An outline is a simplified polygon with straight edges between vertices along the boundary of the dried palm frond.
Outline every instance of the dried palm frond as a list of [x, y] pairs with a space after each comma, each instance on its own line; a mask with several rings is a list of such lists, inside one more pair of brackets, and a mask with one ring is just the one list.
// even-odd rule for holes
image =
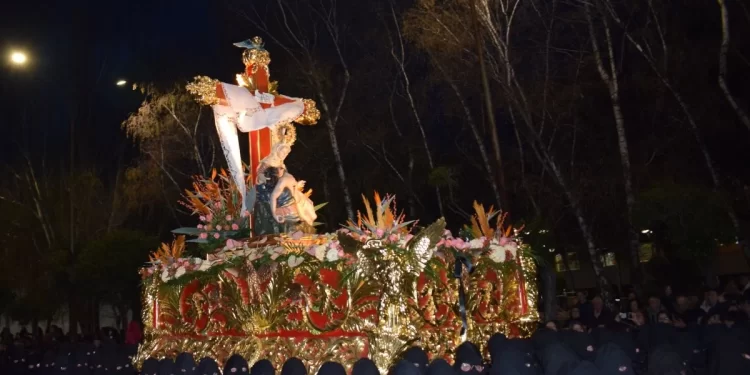
[[386, 196], [382, 199], [378, 192], [374, 192], [374, 211], [370, 202], [364, 195], [362, 196], [366, 215], [359, 211], [357, 213], [357, 223], [349, 221], [346, 228], [356, 233], [361, 233], [365, 231], [374, 232], [381, 229], [384, 233], [408, 232], [407, 226], [414, 221], [404, 222], [405, 215], [402, 213], [398, 214], [396, 211], [395, 196]]
[[164, 264], [168, 264], [176, 259], [181, 258], [184, 252], [185, 248], [185, 235], [180, 235], [175, 238], [171, 245], [166, 243], [162, 243], [160, 247], [149, 256], [151, 262], [154, 263], [159, 262]]
[[193, 214], [206, 215], [220, 213], [215, 211], [215, 206], [223, 207], [221, 212], [222, 216], [229, 215], [233, 217], [237, 217], [241, 214], [242, 200], [242, 196], [234, 181], [224, 169], [218, 170], [212, 170], [210, 178], [203, 178], [196, 175], [192, 184], [192, 191], [186, 190], [182, 200], [180, 203], [184, 206], [192, 210]]
[[[482, 237], [491, 238], [495, 235], [495, 230], [490, 223], [492, 219], [500, 213], [500, 211], [495, 211], [493, 206], [490, 206], [489, 210], [485, 210], [484, 206], [475, 201], [473, 204], [475, 215], [471, 219], [471, 227], [472, 235], [476, 238]], [[505, 214], [500, 216], [504, 218]]]
[[[369, 200], [363, 194], [362, 196], [365, 207], [367, 213], [367, 217], [365, 221], [365, 222], [370, 224], [371, 225], [375, 224], [375, 219], [373, 215], [373, 212], [371, 208]], [[376, 193], [375, 192], [376, 200], [379, 200], [378, 194]]]

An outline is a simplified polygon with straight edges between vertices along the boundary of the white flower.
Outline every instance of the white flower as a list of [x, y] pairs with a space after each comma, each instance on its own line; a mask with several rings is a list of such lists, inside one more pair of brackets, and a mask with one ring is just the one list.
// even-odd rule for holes
[[485, 239], [483, 238], [478, 238], [476, 239], [472, 239], [469, 244], [471, 249], [480, 249], [484, 247], [485, 245]]
[[198, 268], [198, 270], [203, 271], [205, 271], [209, 269], [213, 265], [211, 261], [206, 260], [201, 262]]
[[203, 259], [199, 258], [193, 258], [192, 261], [193, 264], [197, 266], [199, 266], [203, 263]]
[[329, 249], [327, 252], [325, 257], [327, 261], [332, 262], [336, 261], [339, 259], [338, 252], [336, 249]]
[[303, 257], [299, 256], [292, 255], [287, 259], [287, 263], [290, 268], [293, 268], [301, 264], [304, 259]]
[[315, 247], [315, 256], [319, 261], [323, 261], [325, 259], [326, 255], [326, 251], [327, 249], [325, 245], [319, 245]]
[[180, 266], [182, 267], [177, 268], [175, 275], [175, 278], [179, 278], [180, 277], [186, 273], [186, 270], [184, 266]]
[[489, 255], [490, 259], [497, 263], [504, 262], [506, 258], [506, 254], [505, 251], [506, 251], [505, 246], [501, 246], [492, 244], [494, 245], [490, 245], [490, 249], [491, 251]]
[[169, 274], [169, 273], [168, 269], [165, 268], [162, 272], [161, 277], [162, 281], [166, 282], [167, 281], [170, 279]]

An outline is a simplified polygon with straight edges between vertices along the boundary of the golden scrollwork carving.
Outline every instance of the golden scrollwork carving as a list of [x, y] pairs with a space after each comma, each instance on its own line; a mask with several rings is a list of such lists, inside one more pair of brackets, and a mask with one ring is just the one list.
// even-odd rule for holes
[[294, 122], [300, 125], [315, 125], [319, 120], [321, 116], [321, 112], [317, 109], [316, 102], [310, 99], [302, 99], [304, 106], [304, 113], [294, 120]]
[[220, 100], [216, 95], [216, 90], [217, 86], [220, 82], [218, 80], [205, 76], [196, 76], [193, 81], [186, 85], [186, 90], [193, 95], [194, 95], [197, 102], [203, 105], [214, 105], [219, 104]]

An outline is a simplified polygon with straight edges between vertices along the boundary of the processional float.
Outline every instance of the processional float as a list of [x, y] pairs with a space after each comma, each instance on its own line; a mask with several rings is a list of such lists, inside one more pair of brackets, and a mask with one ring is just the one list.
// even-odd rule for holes
[[[482, 345], [496, 331], [511, 336], [528, 336], [537, 322], [535, 268], [530, 249], [517, 238], [518, 230], [504, 224], [505, 215], [474, 203], [475, 215], [459, 236], [453, 236], [442, 219], [423, 228], [396, 212], [394, 196], [376, 196], [373, 203], [363, 198], [365, 211], [334, 233], [315, 234], [315, 208], [302, 182], [290, 174], [284, 163], [296, 138], [295, 125], [314, 125], [321, 116], [313, 101], [278, 95], [276, 83], [269, 80], [270, 55], [259, 37], [241, 43], [245, 72], [237, 75], [237, 86], [200, 76], [186, 87], [202, 105], [211, 105], [229, 172], [215, 172], [209, 177], [197, 178], [182, 202], [200, 219], [197, 227], [176, 229], [177, 239], [154, 252], [151, 263], [141, 270], [145, 339], [136, 358], [137, 365], [149, 357], [173, 356], [180, 352], [192, 352], [197, 358], [209, 356], [221, 363], [232, 354], [240, 354], [250, 362], [266, 358], [279, 365], [289, 357], [301, 358], [312, 372], [326, 361], [337, 361], [349, 367], [361, 357], [370, 357], [384, 373], [406, 348], [421, 345], [431, 357], [451, 358], [453, 348], [466, 339]], [[246, 173], [240, 154], [238, 130], [249, 133], [250, 163]], [[204, 252], [202, 257], [187, 257], [184, 243], [196, 241]]]

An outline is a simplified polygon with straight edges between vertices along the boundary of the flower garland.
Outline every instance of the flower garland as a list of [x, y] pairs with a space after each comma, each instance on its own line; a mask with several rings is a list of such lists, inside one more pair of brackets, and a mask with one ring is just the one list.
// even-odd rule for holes
[[[169, 284], [180, 283], [204, 275], [211, 275], [242, 262], [252, 262], [255, 268], [271, 263], [283, 264], [292, 269], [305, 264], [311, 267], [335, 266], [342, 261], [348, 266], [356, 265], [357, 249], [365, 248], [375, 240], [378, 247], [392, 249], [402, 255], [407, 249], [407, 245], [413, 237], [414, 221], [405, 221], [402, 215], [396, 215], [393, 197], [380, 198], [376, 193], [375, 205], [376, 211], [372, 211], [366, 199], [367, 216], [359, 215], [357, 225], [351, 222], [336, 232], [310, 236], [299, 232], [294, 233], [287, 239], [265, 237], [254, 242], [240, 241], [230, 238], [225, 239], [222, 251], [206, 259], [185, 257], [176, 258], [172, 261], [155, 261], [141, 272], [143, 279], [158, 276], [162, 282]], [[489, 221], [499, 214], [491, 209], [487, 212], [475, 203], [476, 216], [472, 220], [472, 226], [461, 231], [465, 238], [455, 237], [450, 230], [445, 230], [440, 241], [435, 246], [432, 257], [447, 260], [455, 259], [459, 254], [477, 264], [483, 263], [494, 268], [516, 267], [516, 260], [519, 254], [528, 250], [515, 235], [521, 230], [502, 226], [506, 215], [499, 215], [496, 226], [488, 226]], [[308, 245], [300, 245], [295, 242], [304, 236], [308, 236]], [[216, 223], [212, 217], [201, 217], [203, 223]], [[208, 226], [218, 226], [223, 224], [203, 224], [203, 230]], [[348, 239], [353, 243], [341, 243]], [[232, 220], [225, 217], [227, 222]]]

